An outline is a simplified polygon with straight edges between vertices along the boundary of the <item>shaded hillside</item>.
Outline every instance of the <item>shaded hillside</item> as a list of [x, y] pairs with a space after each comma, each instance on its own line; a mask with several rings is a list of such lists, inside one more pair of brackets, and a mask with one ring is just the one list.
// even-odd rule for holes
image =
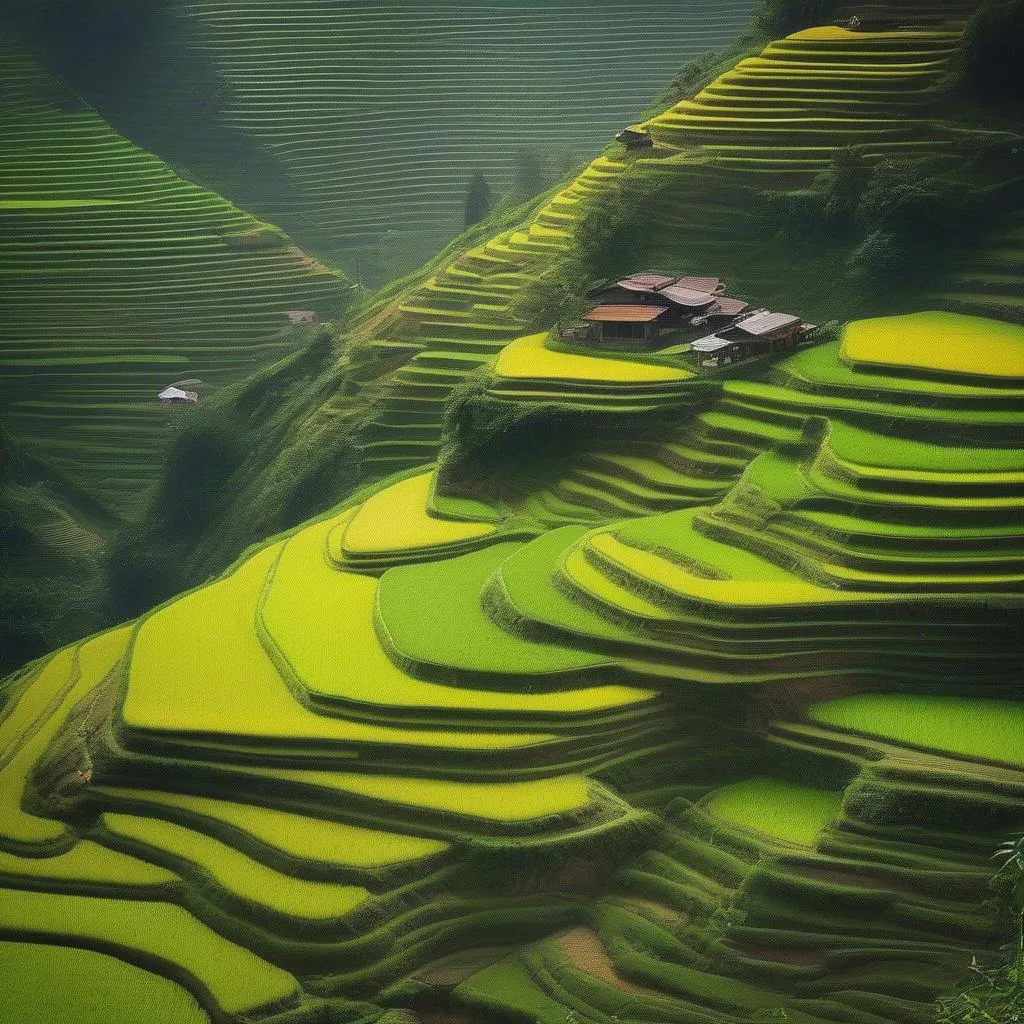
[[154, 400], [157, 392], [177, 378], [202, 378], [205, 392], [297, 347], [287, 330], [286, 309], [313, 307], [327, 314], [348, 301], [348, 282], [303, 254], [278, 230], [259, 221], [214, 194], [177, 177], [160, 160], [115, 133], [90, 107], [9, 49], [4, 54], [0, 112], [5, 142], [0, 164], [3, 197], [0, 201], [3, 321], [0, 331], [0, 366], [6, 386], [5, 412], [10, 430], [119, 515], [136, 509], [155, 473], [170, 413]]
[[[97, 953], [68, 984], [17, 988], [15, 1010], [26, 1020], [43, 1008], [73, 1016], [100, 982], [117, 1002], [155, 1001], [138, 1024], [432, 1020], [579, 1022], [784, 1020], [805, 1024], [925, 1024], [977, 955], [989, 963], [1006, 933], [989, 891], [996, 843], [1024, 829], [1024, 708], [1019, 699], [1024, 407], [1024, 327], [931, 311], [851, 322], [840, 337], [734, 379], [661, 376], [682, 422], [606, 443], [600, 462], [566, 456], [578, 473], [545, 489], [522, 478], [486, 503], [447, 496], [429, 466], [401, 474], [250, 552], [223, 576], [133, 622], [46, 657], [5, 682], [0, 771], [0, 934], [13, 958], [38, 973], [76, 948]], [[568, 421], [587, 421], [586, 393], [600, 386], [624, 407], [651, 402], [652, 365], [626, 357], [577, 356], [552, 349], [528, 385], [561, 396]], [[492, 404], [517, 401], [490, 376]], [[452, 436], [448, 457], [459, 463], [467, 439]]]
[[199, 378], [203, 402], [227, 383], [308, 343], [309, 339], [287, 328], [286, 310], [314, 308], [326, 316], [345, 307], [351, 293], [349, 282], [297, 249], [280, 230], [258, 220], [214, 194], [175, 175], [164, 163], [119, 135], [76, 95], [5, 45], [0, 73], [0, 305], [0, 367], [5, 464], [0, 478], [0, 660], [9, 665], [111, 621], [103, 577], [103, 547], [119, 521], [140, 513], [151, 499], [149, 488], [160, 476], [168, 432], [192, 411], [162, 407], [156, 396], [166, 385], [184, 378]]
[[[210, 527], [183, 557], [194, 581], [223, 566], [247, 543], [297, 520], [282, 515], [326, 507], [323, 497], [296, 498], [289, 485], [314, 452], [345, 450], [345, 471], [365, 481], [436, 458], [450, 398], [512, 340], [580, 309], [587, 282], [653, 265], [672, 273], [717, 273], [728, 280], [731, 294], [798, 313], [820, 323], [876, 311], [927, 306], [1012, 316], [1022, 279], [1007, 215], [1019, 206], [1020, 163], [1017, 128], [1005, 119], [990, 129], [977, 127], [977, 108], [963, 97], [954, 77], [962, 23], [954, 20], [912, 31], [852, 32], [831, 27], [802, 31], [723, 65], [716, 80], [647, 122], [657, 146], [633, 152], [615, 143], [566, 187], [554, 192], [516, 225], [502, 224], [485, 240], [486, 223], [410, 279], [385, 290], [341, 338], [343, 353], [337, 367], [308, 386], [282, 366], [275, 393], [289, 396], [268, 431], [258, 410], [269, 378], [242, 389], [224, 408], [252, 438], [253, 454], [225, 487]], [[134, 543], [145, 547], [165, 529], [156, 515], [144, 524]], [[989, 260], [1001, 262], [1001, 284], [994, 287]], [[930, 4], [917, 9], [942, 14], [943, 4]]]
[[481, 170], [496, 195], [514, 189], [522, 200], [540, 191], [602, 146], [620, 126], [630, 123], [686, 62], [727, 45], [750, 21], [750, 0], [708, 0], [680, 12], [675, 3], [646, 4], [641, 33], [630, 17], [630, 5], [609, 0], [585, 5], [521, 1], [499, 8], [472, 0], [446, 5], [295, 0], [273, 5], [236, 0], [159, 2], [141, 19], [135, 4], [50, 0], [33, 11], [36, 38], [58, 71], [131, 138], [245, 208], [287, 229], [300, 245], [375, 286], [429, 258], [462, 228], [464, 195], [473, 172]]

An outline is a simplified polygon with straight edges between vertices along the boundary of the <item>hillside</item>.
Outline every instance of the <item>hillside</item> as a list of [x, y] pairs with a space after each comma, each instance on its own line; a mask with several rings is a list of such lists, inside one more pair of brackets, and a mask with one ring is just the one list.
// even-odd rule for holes
[[[339, 340], [340, 360], [332, 373], [307, 380], [284, 367], [225, 398], [225, 410], [249, 437], [253, 453], [222, 489], [217, 515], [174, 565], [192, 564], [183, 580], [198, 580], [227, 564], [245, 545], [321, 509], [354, 479], [366, 482], [437, 458], [449, 399], [516, 337], [549, 328], [554, 320], [576, 310], [587, 283], [650, 266], [675, 274], [714, 272], [728, 281], [730, 293], [821, 322], [929, 307], [1019, 320], [1022, 281], [1019, 261], [1021, 160], [1004, 154], [1021, 136], [1020, 124], [978, 127], [978, 111], [951, 87], [963, 23], [954, 20], [914, 31], [856, 33], [829, 27], [800, 31], [724, 65], [714, 81], [648, 121], [655, 148], [630, 151], [615, 142], [579, 176], [538, 203], [521, 223], [486, 222], [419, 272], [385, 290], [349, 324]], [[318, 457], [343, 468], [320, 491], [297, 493], [292, 483]], [[142, 546], [166, 537], [158, 514], [141, 529]], [[262, 394], [269, 390], [289, 397], [268, 423]], [[964, 14], [964, 4], [930, 5], [914, 9]], [[534, 405], [557, 408], [558, 400], [536, 394]], [[803, 212], [820, 227], [808, 235], [801, 227]]]
[[160, 463], [159, 440], [171, 415], [154, 400], [157, 392], [176, 379], [198, 377], [210, 390], [296, 348], [298, 340], [287, 332], [287, 309], [312, 307], [327, 312], [347, 302], [348, 282], [301, 253], [283, 234], [209, 192], [178, 177], [158, 159], [115, 133], [97, 114], [17, 52], [4, 51], [0, 111], [5, 144], [0, 160], [2, 239], [0, 366], [5, 379], [7, 427], [58, 472], [71, 478], [111, 512], [121, 516], [136, 510]]
[[[805, 1024], [931, 1021], [931, 1003], [964, 975], [971, 956], [998, 945], [999, 927], [986, 894], [996, 842], [1024, 828], [1024, 719], [1017, 691], [1019, 672], [1024, 327], [930, 311], [851, 322], [839, 339], [778, 361], [765, 378], [720, 380], [712, 397], [696, 378], [674, 384], [685, 404], [698, 409], [681, 432], [610, 446], [553, 487], [446, 506], [429, 467], [402, 474], [249, 553], [223, 577], [132, 622], [37, 662], [4, 684], [0, 939], [34, 977], [73, 950], [93, 951], [77, 975], [107, 985], [141, 1022], [376, 1020], [405, 1007], [428, 1019], [579, 1021], [787, 1019]], [[606, 356], [600, 378], [621, 404], [646, 401], [650, 365]], [[595, 386], [594, 369], [567, 356], [531, 377], [530, 386], [567, 394]], [[72, 983], [42, 996], [52, 1013], [81, 1013], [85, 991]], [[14, 1019], [31, 1019], [41, 992], [24, 985]]]
[[[91, 595], [78, 595], [79, 626], [97, 630], [0, 678], [0, 1024], [764, 1024], [1015, 1024], [1024, 1004], [1020, 973], [1024, 871], [1024, 379], [1022, 134], [1012, 74], [985, 97], [969, 71], [1019, 42], [997, 17], [956, 0], [858, 6], [772, 2], [719, 66], [646, 121], [654, 146], [609, 145], [582, 173], [516, 209], [501, 209], [330, 327], [182, 413], [146, 516], [119, 530], [112, 552], [100, 559], [105, 510], [70, 476], [58, 479], [75, 519], [60, 519], [50, 464], [25, 458], [9, 492], [54, 556], [52, 584], [73, 583], [72, 563], [103, 565], [123, 622], [98, 630]], [[690, 343], [702, 330], [672, 327], [653, 347], [607, 348], [569, 327], [626, 273], [723, 276], [730, 296], [795, 314], [795, 329], [751, 358], [747, 339], [717, 366]], [[857, 14], [874, 25], [793, 27], [810, 12], [824, 22]]]
[[[81, 17], [66, 28], [66, 5], [44, 3], [40, 34], [57, 71], [130, 137], [244, 208], [286, 229], [301, 246], [374, 286], [425, 261], [462, 229], [464, 195], [473, 172], [482, 171], [496, 198], [514, 186], [538, 192], [595, 152], [621, 127], [635, 120], [685, 63], [729, 44], [749, 23], [751, 0], [709, 0], [688, 4], [682, 17], [677, 4], [660, 0], [644, 5], [644, 31], [638, 33], [627, 2], [568, 4], [522, 0], [498, 6], [471, 0], [440, 5], [394, 1], [383, 4], [294, 0], [270, 4], [241, 0], [171, 0], [155, 4], [147, 22], [122, 5], [109, 4], [111, 23], [101, 25]], [[108, 51], [120, 73], [97, 55], [84, 54], [71, 32], [86, 32], [90, 47]], [[123, 32], [137, 54], [125, 63]], [[513, 182], [517, 162], [523, 180]]]
[[[76, 94], [42, 71], [7, 40], [0, 50], [0, 127], [5, 141], [0, 156], [0, 371], [4, 389], [0, 419], [0, 664], [9, 667], [115, 620], [105, 581], [107, 544], [120, 523], [139, 515], [152, 500], [151, 488], [164, 470], [166, 440], [192, 410], [163, 407], [156, 395], [172, 382], [197, 378], [203, 404], [223, 386], [310, 343], [309, 331], [288, 330], [287, 309], [316, 309], [323, 317], [344, 309], [352, 294], [348, 280], [302, 253], [279, 229], [256, 219], [210, 191], [179, 177], [162, 161], [118, 134]], [[178, 479], [174, 491], [182, 494], [193, 481]]]

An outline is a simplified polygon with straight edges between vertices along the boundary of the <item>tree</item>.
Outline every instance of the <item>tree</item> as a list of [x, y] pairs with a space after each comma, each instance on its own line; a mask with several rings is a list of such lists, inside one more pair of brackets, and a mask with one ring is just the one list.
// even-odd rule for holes
[[831, 17], [836, 7], [836, 0], [765, 0], [756, 17], [757, 25], [770, 34], [778, 35], [792, 32], [802, 28], [823, 23]]
[[464, 227], [468, 228], [484, 219], [490, 211], [492, 203], [492, 191], [482, 171], [478, 169], [473, 175], [468, 185], [464, 203]]
[[1024, 98], [1024, 78], [1020, 71], [1024, 56], [1024, 0], [1004, 0], [984, 4], [969, 22], [965, 32], [959, 61], [961, 73], [968, 88], [977, 91], [987, 99], [1010, 104]]
[[521, 195], [524, 201], [542, 192], [545, 187], [545, 178], [542, 158], [535, 150], [524, 148], [518, 148], [513, 155], [512, 184], [512, 191]]

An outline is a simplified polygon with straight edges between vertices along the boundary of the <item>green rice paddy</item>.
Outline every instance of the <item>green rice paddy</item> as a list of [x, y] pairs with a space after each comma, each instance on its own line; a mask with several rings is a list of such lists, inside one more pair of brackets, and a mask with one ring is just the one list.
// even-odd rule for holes
[[311, 920], [320, 920], [344, 917], [367, 899], [368, 892], [360, 887], [310, 881], [285, 875], [254, 860], [218, 840], [173, 823], [154, 818], [142, 818], [124, 814], [108, 813], [102, 816], [103, 827], [114, 837], [130, 841], [133, 846], [158, 858], [165, 856], [172, 861], [185, 861], [209, 876], [216, 885], [245, 901], [266, 906], [280, 914]]
[[150, 815], [158, 808], [185, 813], [190, 819], [218, 823], [233, 831], [299, 860], [358, 868], [377, 868], [433, 856], [448, 850], [448, 845], [440, 841], [376, 830], [266, 807], [184, 793], [167, 793], [156, 790], [104, 788], [105, 793], [117, 798], [119, 807], [129, 802]]
[[948, 313], [919, 313], [903, 317], [861, 321], [848, 327], [842, 341], [842, 357], [854, 365], [911, 368], [976, 378], [989, 376], [1012, 380], [1024, 380], [1024, 328], [995, 321]]
[[736, 783], [715, 791], [704, 805], [709, 812], [723, 820], [783, 842], [801, 846], [814, 846], [824, 828], [838, 816], [841, 805], [841, 794], [767, 778], [758, 778]]
[[143, 902], [4, 889], [0, 901], [0, 933], [29, 934], [38, 939], [62, 939], [65, 943], [117, 954], [120, 950], [136, 950], [161, 971], [185, 976], [210, 1002], [226, 1014], [238, 1014], [252, 1011], [295, 998], [298, 992], [294, 977], [219, 936], [179, 907], [168, 903]]
[[[650, 365], [542, 350], [517, 315], [516, 295], [565, 259], [579, 206], [613, 196], [628, 165], [663, 163], [666, 180], [713, 182], [780, 175], [799, 183], [825, 166], [835, 145], [858, 144], [872, 159], [944, 140], [917, 115], [957, 48], [957, 23], [929, 30], [873, 33], [824, 28], [775, 42], [649, 123], [663, 154], [608, 152], [543, 206], [532, 222], [454, 256], [396, 295], [354, 347], [414, 346], [416, 356], [378, 382], [362, 450], [368, 474], [388, 475], [354, 505], [260, 542], [224, 574], [125, 625], [52, 655], [0, 687], [0, 965], [20, 972], [4, 1013], [99, 1022], [85, 983], [127, 1021], [301, 1024], [327, 1018], [372, 1024], [443, 1003], [445, 1014], [559, 1021], [789, 1019], [800, 1024], [925, 1024], [937, 998], [1001, 941], [989, 892], [995, 846], [1024, 829], [1024, 725], [1017, 696], [1024, 475], [1012, 332], [1004, 324], [929, 312], [852, 322], [843, 337], [701, 390]], [[461, 440], [443, 429], [446, 400], [469, 374], [480, 372], [479, 407], [500, 417], [534, 403], [551, 406], [587, 448], [529, 472], [489, 464], [461, 493], [445, 493]], [[703, 246], [716, 231], [685, 189], [668, 228]], [[952, 367], [940, 354], [962, 347], [964, 331], [1006, 371], [998, 378]], [[624, 415], [627, 430], [589, 430], [593, 410]], [[191, 7], [212, 24], [240, 9], [226, 3]], [[45, 963], [68, 978], [69, 994], [39, 982]]]
[[940, 751], [973, 760], [990, 760], [1024, 768], [1024, 709], [1019, 702], [929, 695], [899, 694], [859, 694], [854, 696], [812, 705], [807, 714], [812, 721], [913, 746]]
[[25, 1024], [29, 1021], [45, 1021], [49, 1024], [105, 1024], [112, 1019], [127, 1024], [208, 1024], [210, 1017], [188, 991], [170, 979], [129, 964], [113, 956], [88, 950], [40, 943], [1, 941], [0, 946], [0, 973], [4, 978], [4, 998], [0, 1007], [0, 1020], [5, 1024]]

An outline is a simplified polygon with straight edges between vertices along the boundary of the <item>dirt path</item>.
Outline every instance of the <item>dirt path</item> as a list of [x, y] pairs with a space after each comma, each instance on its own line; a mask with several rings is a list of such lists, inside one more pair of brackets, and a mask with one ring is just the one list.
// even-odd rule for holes
[[579, 926], [553, 937], [552, 941], [556, 944], [573, 966], [587, 974], [631, 994], [664, 1000], [669, 998], [666, 994], [654, 989], [634, 984], [618, 975], [613, 964], [599, 935], [589, 927]]

